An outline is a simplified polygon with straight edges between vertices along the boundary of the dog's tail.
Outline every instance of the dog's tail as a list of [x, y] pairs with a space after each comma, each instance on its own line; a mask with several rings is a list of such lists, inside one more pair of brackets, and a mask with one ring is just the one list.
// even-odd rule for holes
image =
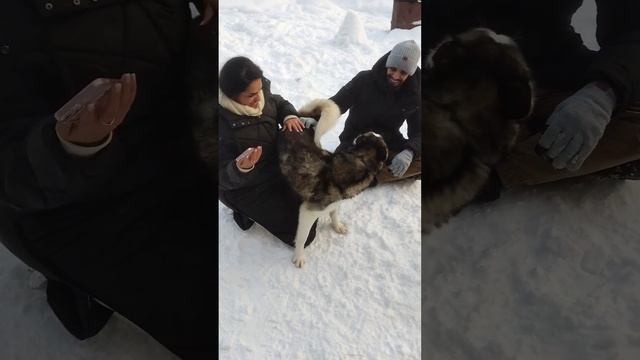
[[336, 103], [329, 99], [315, 99], [305, 105], [298, 111], [301, 116], [316, 116], [321, 115], [315, 130], [314, 143], [321, 149], [320, 139], [323, 135], [333, 128], [336, 124], [338, 119], [341, 115], [340, 109]]

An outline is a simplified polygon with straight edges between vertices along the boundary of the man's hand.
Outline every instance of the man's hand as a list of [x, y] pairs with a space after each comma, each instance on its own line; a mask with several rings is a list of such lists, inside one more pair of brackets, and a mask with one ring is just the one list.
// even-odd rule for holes
[[317, 127], [318, 122], [316, 119], [309, 117], [301, 117], [300, 120], [303, 124], [305, 128], [314, 128], [316, 125]]
[[413, 153], [410, 149], [405, 149], [394, 157], [390, 166], [389, 165], [389, 169], [393, 176], [400, 177], [405, 174], [409, 167], [413, 159]]
[[609, 122], [616, 103], [616, 98], [613, 91], [595, 83], [590, 83], [558, 105], [547, 121], [548, 127], [539, 140], [539, 145], [546, 150], [545, 155], [552, 160], [553, 167], [557, 169], [565, 168], [572, 171], [577, 171], [594, 149], [605, 131], [605, 127]]
[[73, 117], [56, 123], [55, 127], [56, 131], [61, 138], [71, 143], [82, 146], [97, 146], [104, 142], [108, 137], [110, 133], [122, 123], [135, 99], [137, 87], [135, 74], [123, 74], [121, 78], [115, 81], [114, 85], [101, 97], [86, 104], [80, 104], [84, 106], [81, 111]]
[[305, 126], [304, 125], [298, 117], [293, 117], [284, 121], [284, 122], [283, 130], [292, 131], [302, 132]]

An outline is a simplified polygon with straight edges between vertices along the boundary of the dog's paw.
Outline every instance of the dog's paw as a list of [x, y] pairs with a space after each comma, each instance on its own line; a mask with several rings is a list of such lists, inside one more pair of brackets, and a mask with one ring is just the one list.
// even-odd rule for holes
[[348, 229], [347, 226], [340, 222], [332, 222], [331, 224], [333, 229], [338, 233], [344, 235], [348, 233]]
[[305, 263], [305, 257], [303, 253], [295, 254], [294, 255], [292, 261], [296, 267], [301, 268], [302, 268]]

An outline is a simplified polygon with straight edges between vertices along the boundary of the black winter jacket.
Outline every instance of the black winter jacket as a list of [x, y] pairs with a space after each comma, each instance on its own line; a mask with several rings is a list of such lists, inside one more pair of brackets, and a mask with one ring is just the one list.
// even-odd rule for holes
[[[199, 172], [191, 148], [186, 99], [184, 58], [190, 20], [188, 4], [185, 0], [116, 0], [82, 1], [76, 6], [72, 0], [2, 0], [0, 10], [0, 240], [23, 261], [26, 253], [39, 261], [38, 271], [55, 276], [97, 298], [141, 327], [182, 358], [213, 358], [207, 329], [213, 321], [213, 312], [208, 311], [213, 300], [211, 280], [213, 257], [206, 245], [215, 234], [210, 220], [216, 210], [215, 197], [206, 192], [205, 174]], [[95, 77], [117, 77], [126, 72], [137, 73], [138, 87], [135, 101], [123, 124], [115, 130], [112, 142], [98, 153], [86, 159], [66, 154], [55, 134], [53, 113]]]
[[[67, 0], [35, 1], [9, 0], [2, 2], [0, 14], [0, 129], [0, 209], [13, 214], [10, 219], [0, 217], [0, 234], [8, 228], [16, 228], [25, 242], [41, 244], [43, 252], [56, 251], [56, 247], [74, 235], [86, 238], [106, 236], [123, 239], [143, 239], [152, 232], [132, 234], [128, 226], [151, 209], [159, 209], [158, 202], [167, 200], [168, 196], [184, 188], [204, 196], [205, 186], [197, 189], [191, 184], [200, 178], [193, 154], [187, 111], [184, 58], [190, 19], [188, 4], [185, 0], [119, 0], [83, 1], [78, 6]], [[136, 72], [138, 83], [136, 98], [125, 120], [115, 131], [111, 144], [89, 158], [74, 157], [64, 151], [55, 133], [53, 113], [95, 77], [117, 77], [126, 72]], [[208, 190], [211, 201], [215, 204], [212, 190]]]
[[428, 0], [423, 4], [424, 24], [423, 33], [425, 37], [424, 50], [432, 48], [447, 34], [455, 34], [472, 27], [483, 26], [512, 37], [517, 41], [531, 66], [538, 87], [568, 90], [574, 90], [588, 82], [596, 80], [607, 80], [614, 88], [620, 105], [624, 106], [640, 98], [640, 0], [597, 0], [597, 39], [601, 49], [597, 52], [591, 51], [583, 45], [580, 35], [576, 33], [571, 24], [572, 16], [581, 5], [583, 0]]
[[[296, 110], [292, 104], [279, 95], [272, 94], [270, 90], [270, 80], [262, 78], [265, 103], [262, 113], [260, 117], [239, 115], [219, 106], [219, 150], [220, 154], [219, 171], [219, 187], [220, 191], [233, 190], [254, 186], [281, 177], [280, 173], [276, 142], [279, 131], [285, 117], [292, 115], [298, 116]], [[234, 159], [249, 147], [255, 147], [262, 146], [262, 155], [252, 171], [245, 173], [239, 172]]]
[[[184, 113], [182, 59], [189, 18], [187, 4], [185, 0], [131, 1], [117, 0], [85, 1], [77, 6], [67, 0], [35, 1], [9, 0], [3, 3], [0, 13], [0, 46], [3, 50], [0, 56], [0, 93], [0, 206], [8, 206], [21, 213], [55, 209], [83, 202], [104, 201], [150, 181], [171, 167], [172, 160], [184, 153], [182, 140], [188, 129]], [[126, 72], [136, 72], [138, 80], [138, 89], [135, 101], [124, 123], [117, 129], [109, 146], [90, 158], [77, 158], [65, 153], [55, 134], [53, 113], [95, 77], [117, 77]]]
[[[373, 131], [381, 135], [391, 150], [397, 152], [410, 148], [418, 157], [421, 153], [421, 120], [420, 91], [421, 69], [417, 68], [415, 73], [407, 79], [400, 89], [394, 90], [388, 84], [386, 77], [386, 63], [389, 53], [387, 53], [374, 64], [371, 70], [361, 71], [331, 98], [339, 107], [342, 113], [350, 111], [346, 121], [344, 130], [339, 137], [341, 142], [351, 142], [355, 137], [364, 132]], [[399, 130], [406, 119], [408, 127], [407, 132], [408, 140], [403, 137]]]

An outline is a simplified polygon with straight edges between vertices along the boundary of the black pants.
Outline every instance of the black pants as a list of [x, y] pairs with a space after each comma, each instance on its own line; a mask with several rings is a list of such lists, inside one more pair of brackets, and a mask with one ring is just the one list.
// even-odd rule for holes
[[[281, 177], [272, 181], [248, 188], [220, 192], [219, 199], [229, 208], [251, 218], [283, 242], [291, 246], [295, 245], [295, 238], [301, 201]], [[312, 227], [306, 241], [305, 246], [307, 246], [314, 240], [317, 222]]]

